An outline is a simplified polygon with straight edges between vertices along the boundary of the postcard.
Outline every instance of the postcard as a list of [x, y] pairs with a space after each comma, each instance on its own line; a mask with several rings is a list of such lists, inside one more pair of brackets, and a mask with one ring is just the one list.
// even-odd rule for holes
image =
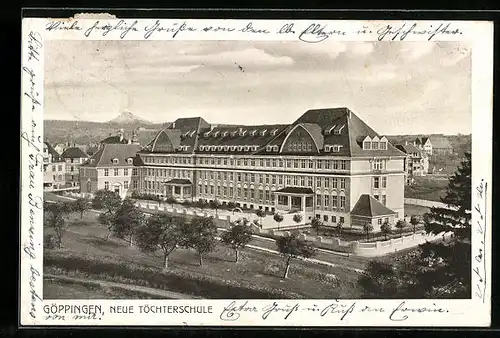
[[20, 322], [22, 326], [195, 326], [345, 327], [490, 326], [491, 291], [491, 231], [493, 26], [491, 22], [455, 21], [398, 21], [121, 18], [83, 15], [70, 18], [24, 18], [22, 29], [21, 217], [20, 232]]

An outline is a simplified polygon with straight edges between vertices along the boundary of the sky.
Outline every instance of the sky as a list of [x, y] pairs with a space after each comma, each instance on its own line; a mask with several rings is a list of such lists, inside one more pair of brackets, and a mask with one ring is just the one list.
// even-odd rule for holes
[[157, 123], [171, 122], [180, 117], [201, 116], [210, 123], [241, 124], [291, 123], [309, 109], [318, 108], [347, 107], [380, 134], [440, 134], [471, 133], [471, 49], [467, 44], [456, 42], [337, 42], [327, 40], [321, 43], [234, 41], [87, 41], [51, 40], [46, 45], [45, 68], [45, 119], [107, 121], [127, 110], [141, 118]]

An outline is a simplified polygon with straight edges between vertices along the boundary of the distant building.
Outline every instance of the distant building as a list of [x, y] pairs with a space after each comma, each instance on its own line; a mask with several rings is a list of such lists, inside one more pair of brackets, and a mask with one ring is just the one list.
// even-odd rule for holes
[[111, 135], [100, 142], [101, 146], [103, 144], [129, 144], [130, 142], [129, 140], [124, 137], [124, 131], [125, 130], [121, 129], [119, 131], [118, 129], [117, 135]]
[[445, 136], [436, 136], [434, 135], [429, 137], [432, 144], [432, 153], [435, 155], [451, 155], [455, 152], [449, 141]]
[[103, 144], [100, 148], [93, 156], [88, 159], [86, 163], [80, 166], [80, 191], [83, 193], [93, 194], [98, 190], [105, 189], [115, 191], [123, 198], [127, 196], [130, 192], [138, 187], [138, 171], [135, 166], [140, 164], [136, 154], [142, 148], [138, 145], [128, 144]]
[[66, 185], [69, 187], [75, 187], [79, 186], [80, 182], [79, 175], [79, 167], [86, 162], [89, 157], [85, 152], [78, 147], [69, 147], [62, 153], [61, 158], [65, 161], [66, 165]]
[[67, 144], [65, 143], [57, 143], [54, 147], [53, 146], [54, 150], [60, 154], [62, 154], [67, 147]]
[[414, 142], [414, 146], [418, 147], [420, 149], [425, 151], [428, 155], [432, 155], [433, 153], [433, 145], [431, 141], [428, 137], [423, 137], [419, 138], [417, 137]]
[[51, 191], [65, 188], [65, 162], [59, 154], [48, 142], [44, 142], [43, 147], [43, 187], [44, 191]]
[[424, 176], [428, 174], [429, 168], [429, 158], [427, 154], [424, 150], [420, 149], [411, 143], [405, 142], [405, 145], [397, 145], [395, 147], [406, 154], [405, 163], [404, 161], [405, 178], [406, 184], [409, 185], [413, 184], [414, 178], [416, 176]]

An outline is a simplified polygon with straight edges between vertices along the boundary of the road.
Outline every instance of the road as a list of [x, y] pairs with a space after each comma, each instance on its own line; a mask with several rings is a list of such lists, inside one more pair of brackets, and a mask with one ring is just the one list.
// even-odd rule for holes
[[[363, 270], [365, 266], [371, 259], [369, 258], [346, 254], [344, 253], [330, 251], [318, 249], [313, 259], [310, 260], [316, 263], [338, 267], [342, 267], [346, 269], [355, 271], [359, 273]], [[275, 240], [270, 238], [254, 235], [249, 245], [249, 248], [262, 251], [272, 252], [278, 254], [275, 242]], [[56, 195], [52, 193], [44, 193], [44, 198], [46, 201], [59, 202], [67, 202], [75, 199]], [[150, 214], [151, 210], [143, 208], [139, 208], [145, 213]], [[91, 212], [100, 213], [98, 210], [90, 210]], [[226, 221], [220, 220], [219, 225], [220, 225]], [[218, 230], [224, 231], [223, 227]]]

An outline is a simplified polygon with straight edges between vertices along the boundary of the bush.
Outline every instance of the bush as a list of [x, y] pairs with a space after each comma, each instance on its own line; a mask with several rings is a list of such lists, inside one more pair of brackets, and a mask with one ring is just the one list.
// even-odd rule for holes
[[57, 242], [54, 236], [50, 234], [45, 234], [47, 235], [44, 235], [43, 245], [44, 249], [55, 249], [57, 246]]
[[157, 202], [161, 200], [161, 198], [156, 195], [152, 194], [142, 194], [135, 191], [133, 191], [130, 198], [142, 200], [146, 200], [157, 201]]

